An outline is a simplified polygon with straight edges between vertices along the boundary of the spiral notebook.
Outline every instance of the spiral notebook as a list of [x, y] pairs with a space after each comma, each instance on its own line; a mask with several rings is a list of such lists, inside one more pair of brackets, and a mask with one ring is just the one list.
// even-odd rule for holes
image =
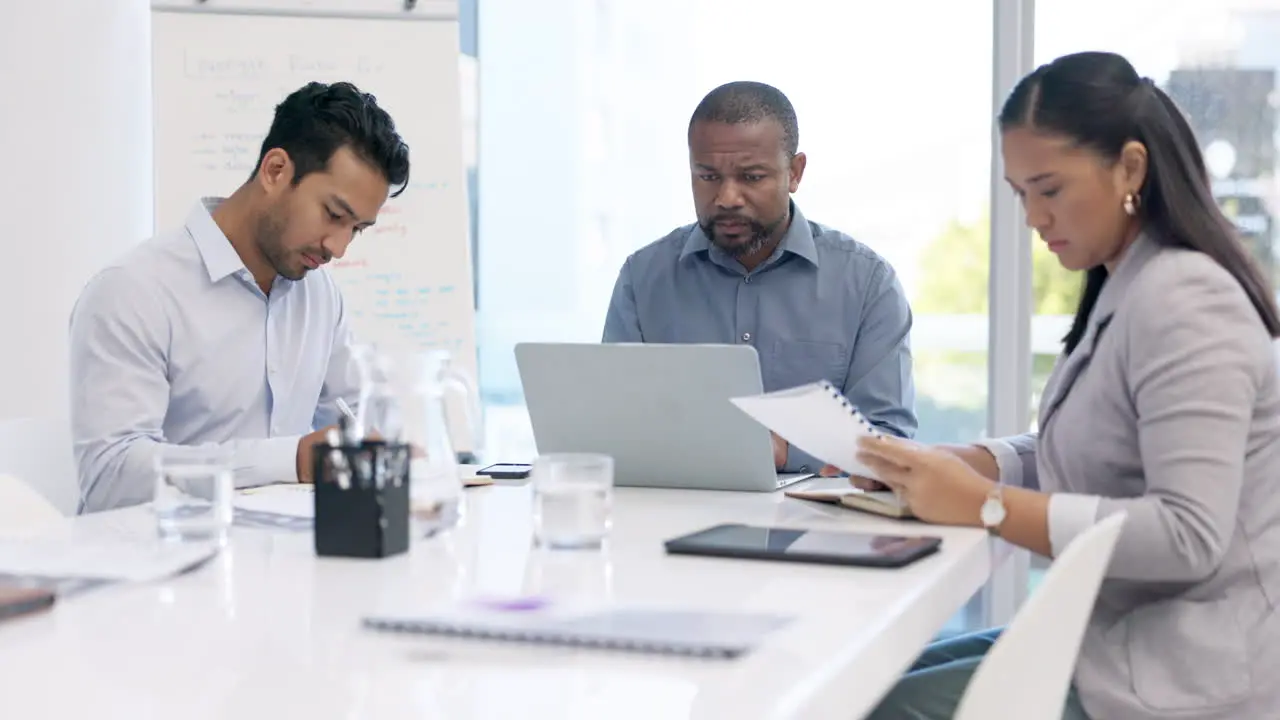
[[382, 615], [364, 618], [365, 628], [385, 631], [571, 647], [580, 647], [712, 658], [735, 658], [749, 652], [771, 633], [790, 622], [791, 617], [740, 612], [633, 608], [611, 608], [587, 610], [532, 609], [512, 607], [466, 607], [434, 614], [412, 615]]
[[838, 389], [826, 380], [816, 383], [754, 396], [731, 398], [732, 403], [796, 448], [850, 474], [878, 480], [876, 473], [856, 459], [858, 438], [865, 436], [877, 436], [879, 432]]

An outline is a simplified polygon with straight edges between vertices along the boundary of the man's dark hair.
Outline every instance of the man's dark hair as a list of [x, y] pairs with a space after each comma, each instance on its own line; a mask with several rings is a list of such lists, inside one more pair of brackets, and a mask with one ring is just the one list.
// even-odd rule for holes
[[390, 196], [397, 197], [407, 186], [410, 166], [408, 146], [399, 135], [389, 114], [378, 106], [375, 97], [346, 82], [330, 84], [312, 82], [288, 95], [276, 108], [272, 125], [263, 142], [253, 178], [265, 155], [272, 149], [280, 148], [288, 154], [296, 169], [292, 182], [295, 186], [308, 174], [325, 170], [333, 154], [341, 147], [348, 147], [360, 158], [381, 172], [393, 190]]
[[790, 159], [798, 152], [798, 123], [795, 111], [789, 99], [778, 89], [764, 83], [748, 81], [729, 82], [716, 88], [706, 95], [694, 111], [689, 126], [690, 137], [694, 124], [700, 121], [733, 124], [760, 122], [768, 118], [776, 120], [783, 129], [783, 148]]
[[[1202, 252], [1223, 267], [1240, 284], [1272, 337], [1280, 337], [1280, 311], [1269, 283], [1242, 243], [1233, 224], [1226, 218], [1215, 201], [1198, 140], [1180, 109], [1163, 90], [1139, 74], [1123, 56], [1105, 52], [1082, 52], [1058, 58], [1022, 78], [1005, 101], [998, 120], [1002, 132], [1019, 127], [1069, 138], [1077, 146], [1094, 150], [1110, 162], [1117, 162], [1128, 141], [1140, 141], [1148, 151], [1146, 180], [1138, 193], [1138, 206], [1145, 222], [1155, 230], [1151, 237], [1157, 244]], [[1087, 270], [1084, 291], [1071, 328], [1064, 340], [1066, 353], [1072, 352], [1084, 335], [1108, 274], [1103, 265]]]

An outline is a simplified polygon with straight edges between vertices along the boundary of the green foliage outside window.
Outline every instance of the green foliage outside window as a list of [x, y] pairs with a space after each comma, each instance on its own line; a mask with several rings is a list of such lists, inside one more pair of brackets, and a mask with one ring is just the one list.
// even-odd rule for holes
[[[914, 314], [984, 315], [988, 314], [990, 231], [989, 217], [985, 214], [971, 225], [953, 221], [924, 250], [912, 305]], [[986, 425], [986, 353], [926, 352], [916, 356], [917, 407], [920, 423], [919, 439], [930, 442], [967, 442], [979, 437]], [[1082, 274], [1064, 269], [1043, 243], [1034, 237], [1032, 277], [1033, 313], [1040, 315], [1069, 315], [1074, 313], [1083, 284]], [[1055, 358], [1050, 355], [1035, 355], [1033, 359], [1032, 382], [1037, 394], [1051, 370]]]
[[[925, 248], [921, 260], [921, 276], [912, 305], [914, 312], [920, 314], [984, 314], [988, 312], [988, 297], [990, 230], [989, 217], [985, 215], [976, 222], [966, 225], [953, 220], [944, 231]], [[1051, 251], [1037, 238], [1033, 240], [1033, 313], [1045, 315], [1066, 315], [1074, 313], [1084, 279], [1080, 274], [1063, 268]]]

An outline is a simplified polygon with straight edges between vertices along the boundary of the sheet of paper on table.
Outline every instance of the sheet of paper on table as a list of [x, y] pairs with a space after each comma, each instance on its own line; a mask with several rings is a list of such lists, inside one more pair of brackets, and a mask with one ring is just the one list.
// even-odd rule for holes
[[234, 498], [233, 505], [237, 511], [246, 511], [277, 514], [305, 518], [314, 518], [314, 494], [312, 485], [304, 484], [278, 484], [248, 489], [237, 493]]
[[[83, 534], [44, 537], [0, 538], [0, 573], [9, 583], [38, 585], [56, 581], [81, 579], [109, 581], [145, 582], [173, 576], [197, 567], [216, 555], [217, 547], [202, 543], [168, 543], [157, 540], [131, 541], [109, 537], [91, 538]], [[30, 578], [32, 583], [24, 583], [21, 578]]]
[[[314, 515], [314, 493], [312, 484], [282, 483], [245, 489], [236, 493], [233, 503], [235, 511], [235, 523], [240, 526], [294, 530], [309, 530], [313, 527]], [[466, 488], [492, 484], [492, 479], [484, 476], [475, 476], [468, 466], [462, 469], [461, 481]]]

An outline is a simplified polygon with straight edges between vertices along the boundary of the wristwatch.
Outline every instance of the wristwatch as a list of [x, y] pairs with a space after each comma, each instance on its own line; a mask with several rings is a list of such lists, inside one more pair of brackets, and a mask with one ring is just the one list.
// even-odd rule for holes
[[1003, 498], [1003, 486], [999, 483], [995, 483], [980, 508], [980, 519], [983, 527], [993, 536], [998, 536], [1000, 527], [1006, 517], [1007, 513]]

